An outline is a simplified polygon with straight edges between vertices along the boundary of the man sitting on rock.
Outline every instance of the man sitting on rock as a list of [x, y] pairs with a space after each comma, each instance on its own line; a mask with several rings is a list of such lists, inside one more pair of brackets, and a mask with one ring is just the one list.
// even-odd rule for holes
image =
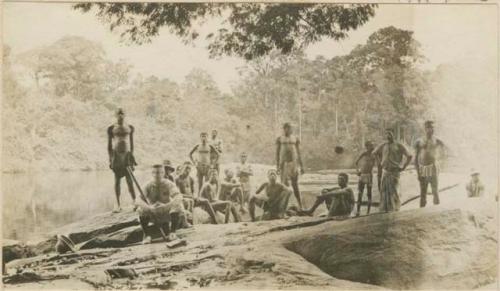
[[180, 224], [180, 220], [184, 217], [183, 213], [184, 209], [182, 200], [182, 196], [174, 183], [168, 180], [163, 178], [164, 174], [163, 165], [154, 165], [152, 170], [153, 180], [146, 185], [145, 190], [146, 199], [148, 204], [142, 203], [138, 203], [139, 209], [139, 220], [144, 233], [143, 243], [150, 243], [152, 233], [149, 224], [151, 221], [154, 226], [160, 228], [167, 235], [169, 240], [176, 240], [175, 231]]
[[[260, 220], [267, 220], [280, 219], [285, 217], [289, 199], [292, 192], [289, 188], [277, 181], [277, 171], [273, 169], [268, 171], [268, 181], [260, 186], [256, 192], [256, 194], [250, 197], [249, 206], [249, 210], [252, 221], [256, 221], [255, 212], [255, 207], [256, 205], [262, 208], [264, 212]], [[260, 194], [264, 189], [266, 193]]]
[[218, 173], [216, 169], [210, 169], [208, 177], [209, 180], [202, 187], [199, 196], [209, 201], [213, 209], [220, 212], [224, 213], [225, 217], [225, 223], [229, 222], [231, 212], [235, 221], [239, 222], [241, 219], [232, 202], [228, 201], [223, 201], [218, 199], [219, 187], [218, 177]]
[[338, 176], [338, 187], [327, 189], [323, 189], [320, 194], [316, 199], [315, 203], [310, 209], [305, 211], [305, 214], [312, 215], [318, 206], [319, 207], [324, 201], [329, 211], [327, 217], [348, 217], [351, 213], [353, 209], [355, 204], [355, 200], [353, 191], [348, 185], [348, 175], [345, 173], [339, 173]]
[[219, 199], [223, 201], [230, 201], [235, 204], [239, 205], [241, 212], [245, 212], [243, 205], [243, 194], [242, 187], [241, 183], [237, 182], [234, 177], [234, 173], [231, 169], [227, 169], [223, 172], [225, 172], [225, 176], [220, 184], [220, 190]]
[[477, 171], [472, 171], [471, 175], [471, 179], [469, 183], [467, 183], [466, 188], [467, 194], [469, 198], [481, 197], [483, 195], [484, 191], [484, 186], [480, 180], [479, 177], [479, 172]]
[[202, 207], [210, 216], [213, 224], [217, 224], [215, 212], [211, 205], [207, 199], [194, 197], [195, 188], [194, 185], [194, 179], [190, 176], [191, 168], [191, 163], [186, 162], [180, 171], [180, 175], [175, 179], [176, 184], [183, 198], [184, 207], [193, 215], [193, 207]]

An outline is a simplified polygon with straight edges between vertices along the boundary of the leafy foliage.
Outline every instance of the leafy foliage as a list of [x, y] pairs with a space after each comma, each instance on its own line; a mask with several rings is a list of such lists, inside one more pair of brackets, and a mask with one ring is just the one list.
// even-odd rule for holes
[[205, 38], [209, 41], [208, 48], [211, 56], [230, 55], [237, 55], [249, 60], [269, 54], [272, 50], [277, 50], [284, 54], [288, 54], [320, 40], [325, 37], [337, 40], [346, 38], [348, 31], [353, 30], [364, 24], [375, 15], [376, 4], [346, 4], [266, 3], [159, 3], [80, 3], [73, 7], [84, 12], [88, 12], [95, 8], [97, 16], [104, 22], [109, 24], [111, 31], [119, 30], [123, 38], [137, 44], [151, 41], [151, 38], [158, 35], [161, 27], [167, 27], [173, 33], [179, 36], [186, 42], [190, 42], [198, 38], [200, 34], [200, 25], [209, 19], [224, 16], [227, 20], [220, 23], [218, 29], [209, 33]]

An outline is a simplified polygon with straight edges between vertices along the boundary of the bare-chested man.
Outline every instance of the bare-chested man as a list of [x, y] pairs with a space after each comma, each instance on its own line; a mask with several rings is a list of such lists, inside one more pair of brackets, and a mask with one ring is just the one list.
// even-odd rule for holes
[[[386, 133], [386, 137], [387, 141], [378, 146], [373, 152], [378, 157], [377, 161], [380, 165], [382, 169], [382, 173], [380, 191], [380, 207], [379, 205], [380, 212], [384, 212], [399, 211], [400, 206], [399, 185], [400, 172], [404, 171], [412, 159], [412, 156], [404, 145], [394, 140], [393, 130], [387, 128]], [[407, 159], [401, 167], [403, 156]]]
[[218, 172], [214, 169], [209, 170], [209, 180], [205, 183], [200, 191], [200, 197], [208, 200], [215, 211], [223, 212], [225, 216], [225, 223], [229, 223], [230, 214], [232, 214], [235, 221], [238, 222], [241, 220], [239, 215], [237, 211], [232, 202], [228, 201], [223, 201], [218, 199], [219, 191]]
[[[205, 182], [208, 181], [208, 177], [209, 171], [213, 162], [218, 160], [219, 154], [217, 150], [213, 146], [208, 143], [207, 133], [205, 132], [200, 133], [201, 143], [193, 147], [193, 148], [189, 154], [189, 157], [192, 163], [196, 166], [197, 172], [198, 187], [199, 191]], [[197, 153], [195, 160], [193, 157], [193, 153]]]
[[438, 178], [440, 169], [439, 165], [439, 161], [444, 155], [444, 145], [442, 141], [434, 136], [434, 127], [432, 121], [426, 121], [424, 124], [425, 136], [417, 140], [415, 144], [415, 167], [417, 171], [417, 175], [420, 185], [420, 207], [425, 207], [427, 201], [426, 199], [428, 186], [430, 183], [433, 196], [433, 204], [437, 205], [440, 203], [438, 191]]
[[183, 197], [184, 206], [189, 212], [193, 213], [193, 207], [200, 207], [206, 211], [209, 215], [211, 219], [213, 224], [217, 224], [215, 212], [208, 200], [200, 197], [195, 197], [194, 192], [195, 194], [194, 179], [190, 176], [191, 168], [191, 164], [187, 161], [181, 168], [179, 176], [174, 180], [179, 190]]
[[373, 153], [374, 147], [373, 143], [371, 141], [367, 141], [365, 144], [366, 151], [361, 154], [358, 158], [355, 163], [359, 178], [358, 185], [358, 194], [357, 209], [356, 216], [360, 216], [360, 211], [364, 189], [366, 185], [368, 203], [367, 214], [371, 213], [370, 212], [372, 197], [373, 173], [373, 168], [376, 163], [376, 157]]
[[[257, 206], [261, 207], [264, 212], [260, 220], [267, 220], [280, 219], [285, 217], [291, 192], [289, 188], [281, 183], [277, 182], [277, 171], [273, 169], [269, 169], [267, 176], [269, 181], [261, 185], [257, 190], [255, 194], [250, 197], [249, 206], [249, 210], [252, 221], [256, 221], [255, 208]], [[265, 192], [261, 194], [262, 190]]]
[[292, 134], [292, 127], [290, 123], [285, 123], [283, 127], [284, 134], [276, 139], [276, 155], [277, 169], [280, 173], [281, 181], [285, 186], [290, 186], [290, 181], [296, 199], [299, 205], [299, 209], [302, 210], [302, 202], [298, 184], [299, 174], [304, 174], [304, 168], [301, 157], [300, 146], [299, 148], [300, 142], [298, 138]]
[[223, 141], [218, 136], [218, 131], [214, 129], [211, 134], [210, 144], [217, 150], [218, 155], [216, 155], [212, 153], [210, 158], [211, 158], [212, 167], [218, 171], [219, 174], [220, 169], [220, 165], [221, 157], [223, 149]]
[[126, 124], [124, 120], [125, 114], [122, 109], [117, 109], [116, 114], [117, 122], [114, 124], [108, 127], [107, 131], [108, 139], [108, 149], [110, 168], [113, 170], [115, 183], [114, 185], [116, 198], [116, 205], [113, 212], [121, 212], [120, 197], [121, 191], [120, 186], [121, 182], [121, 178], [125, 177], [129, 192], [135, 204], [136, 198], [132, 178], [127, 169], [128, 166], [132, 170], [136, 163], [133, 155], [134, 145], [133, 138], [134, 132], [134, 128], [132, 125]]
[[237, 174], [236, 174], [239, 178], [239, 182], [240, 182], [243, 194], [243, 204], [248, 203], [251, 191], [251, 178], [249, 177], [253, 176], [253, 171], [250, 163], [247, 162], [247, 155], [244, 151], [240, 156], [240, 163], [237, 167]]
[[322, 204], [325, 203], [328, 210], [328, 217], [348, 217], [351, 213], [354, 207], [355, 202], [353, 190], [348, 186], [348, 182], [349, 176], [345, 173], [339, 173], [337, 179], [338, 187], [327, 189], [323, 189], [313, 205], [309, 210], [304, 211], [305, 214], [312, 215], [317, 208]]
[[234, 172], [230, 169], [225, 169], [225, 176], [220, 183], [220, 188], [219, 199], [223, 201], [230, 201], [235, 204], [239, 205], [240, 212], [245, 212], [244, 208], [243, 195], [242, 187], [241, 183], [237, 182], [234, 176]]

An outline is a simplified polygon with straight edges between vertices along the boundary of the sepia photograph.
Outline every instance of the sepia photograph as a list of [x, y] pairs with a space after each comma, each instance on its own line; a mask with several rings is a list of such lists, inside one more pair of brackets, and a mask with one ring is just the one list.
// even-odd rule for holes
[[499, 9], [497, 1], [409, 0], [370, 2], [79, 2], [10, 0], [2, 2], [2, 43], [1, 136], [2, 287], [6, 290], [177, 290], [181, 289], [284, 290], [382, 290], [499, 290], [498, 270], [499, 104]]

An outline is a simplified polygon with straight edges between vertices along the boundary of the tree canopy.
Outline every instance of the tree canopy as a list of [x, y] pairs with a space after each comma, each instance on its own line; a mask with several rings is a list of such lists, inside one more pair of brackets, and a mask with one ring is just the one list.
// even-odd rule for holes
[[223, 55], [235, 55], [249, 60], [269, 54], [273, 50], [279, 51], [283, 54], [288, 54], [324, 38], [330, 38], [336, 40], [344, 39], [349, 31], [357, 29], [375, 15], [376, 4], [331, 4], [283, 3], [107, 3], [81, 3], [74, 5], [75, 9], [85, 12], [95, 11], [99, 19], [108, 24], [111, 31], [120, 31], [121, 37], [129, 42], [140, 44], [147, 42], [159, 34], [160, 28], [165, 27], [188, 43], [199, 38], [201, 24], [215, 17], [222, 20], [216, 29], [205, 36], [208, 41], [208, 50], [212, 57]]

